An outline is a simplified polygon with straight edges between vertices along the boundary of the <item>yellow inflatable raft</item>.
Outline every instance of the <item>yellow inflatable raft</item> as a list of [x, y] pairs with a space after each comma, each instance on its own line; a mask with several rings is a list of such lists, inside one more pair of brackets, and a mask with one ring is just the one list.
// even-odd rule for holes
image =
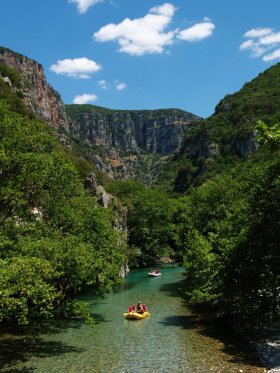
[[127, 319], [139, 319], [137, 320], [143, 319], [151, 315], [150, 314], [148, 311], [147, 311], [142, 314], [135, 312], [126, 312], [124, 313], [124, 317]]

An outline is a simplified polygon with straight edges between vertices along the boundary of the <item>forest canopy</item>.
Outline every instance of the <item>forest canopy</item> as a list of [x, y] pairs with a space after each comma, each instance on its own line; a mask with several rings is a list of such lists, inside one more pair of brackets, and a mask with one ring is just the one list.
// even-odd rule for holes
[[0, 104], [0, 137], [1, 141], [0, 160], [1, 187], [0, 192], [0, 228], [1, 232], [0, 245], [0, 289], [1, 294], [0, 311], [0, 321], [12, 321], [23, 325], [33, 319], [51, 316], [55, 307], [69, 299], [84, 286], [91, 286], [94, 293], [101, 293], [110, 289], [117, 280], [120, 268], [125, 263], [126, 248], [120, 231], [114, 229], [116, 217], [111, 211], [100, 206], [95, 197], [90, 196], [84, 188], [75, 164], [67, 159], [60, 149], [57, 139], [50, 128], [45, 124], [13, 111], [8, 103], [3, 100]]

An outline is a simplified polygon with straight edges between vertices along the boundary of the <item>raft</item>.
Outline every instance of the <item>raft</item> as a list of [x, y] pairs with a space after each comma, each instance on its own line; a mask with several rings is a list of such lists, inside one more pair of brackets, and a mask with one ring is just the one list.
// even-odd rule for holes
[[150, 313], [147, 311], [146, 311], [142, 314], [135, 312], [126, 312], [124, 313], [124, 317], [127, 319], [136, 319], [138, 320], [143, 319], [150, 316]]
[[154, 272], [150, 272], [149, 271], [148, 276], [153, 277], [157, 277], [161, 276], [161, 274], [159, 271], [158, 273]]

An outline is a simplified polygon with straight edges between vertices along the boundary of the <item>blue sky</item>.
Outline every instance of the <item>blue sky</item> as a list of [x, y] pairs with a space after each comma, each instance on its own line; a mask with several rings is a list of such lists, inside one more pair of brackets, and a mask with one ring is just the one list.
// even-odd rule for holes
[[280, 0], [175, 0], [171, 1], [137, 0], [1, 0], [0, 44], [34, 59], [43, 65], [48, 82], [61, 94], [64, 103], [89, 103], [114, 109], [144, 109], [179, 108], [206, 117], [212, 114], [217, 103], [227, 94], [237, 91], [247, 82], [272, 65], [280, 61]]

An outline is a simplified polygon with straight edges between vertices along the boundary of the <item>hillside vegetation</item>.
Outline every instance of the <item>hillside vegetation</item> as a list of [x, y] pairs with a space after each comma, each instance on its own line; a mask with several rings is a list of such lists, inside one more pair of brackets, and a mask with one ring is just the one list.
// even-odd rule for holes
[[279, 258], [280, 226], [280, 123], [279, 119], [280, 107], [280, 64], [274, 66], [246, 85], [240, 92], [227, 97], [218, 104], [214, 115], [202, 122], [193, 124], [180, 154], [176, 155], [157, 185], [161, 189], [169, 190], [169, 195], [156, 189], [144, 190], [128, 182], [116, 182], [113, 191], [120, 197], [128, 198], [128, 226], [135, 256], [145, 261], [166, 255], [182, 261], [186, 271], [184, 295], [189, 304], [209, 304], [220, 314], [224, 315], [240, 326], [258, 326], [278, 321], [280, 316], [280, 262]]
[[[280, 320], [280, 261], [279, 257], [280, 221], [280, 63], [261, 74], [235, 94], [227, 96], [217, 105], [215, 113], [209, 119], [189, 124], [183, 147], [165, 167], [155, 186], [149, 188], [139, 181], [105, 179], [107, 190], [117, 197], [114, 208], [127, 207], [128, 250], [121, 230], [117, 229], [119, 223], [111, 210], [102, 208], [97, 202], [97, 198], [84, 189], [84, 177], [95, 169], [90, 160], [81, 159], [75, 152], [58, 144], [56, 136], [47, 125], [37, 120], [24, 106], [21, 92], [24, 82], [18, 81], [17, 73], [5, 66], [0, 67], [0, 74], [8, 77], [16, 89], [12, 89], [0, 76], [0, 173], [1, 177], [0, 208], [0, 321], [25, 324], [35, 319], [52, 316], [55, 308], [62, 305], [66, 314], [79, 313], [90, 323], [92, 317], [72, 299], [84, 287], [89, 285], [95, 294], [104, 293], [117, 282], [120, 268], [127, 263], [131, 266], [154, 265], [161, 257], [169, 257], [182, 263], [186, 269], [183, 293], [188, 304], [210, 304], [219, 315], [224, 315], [240, 326], [269, 324]], [[125, 111], [120, 116], [114, 111], [98, 107], [69, 105], [67, 111], [72, 118], [92, 110], [103, 115], [114, 113], [122, 125]], [[160, 121], [165, 122], [165, 110], [144, 113], [148, 115], [160, 115]], [[126, 128], [115, 137], [121, 143], [125, 140]], [[146, 173], [148, 168], [144, 156], [140, 168]], [[76, 147], [81, 146], [83, 138], [78, 138]], [[131, 170], [136, 166], [132, 159]], [[88, 145], [94, 153], [94, 145]], [[116, 161], [114, 153], [111, 158]]]
[[225, 96], [218, 104], [213, 115], [198, 123], [191, 124], [187, 133], [182, 147], [179, 154], [175, 154], [172, 161], [168, 163], [158, 180], [156, 184], [171, 192], [178, 193], [185, 193], [191, 188], [200, 185], [210, 178], [242, 162], [252, 155], [256, 149], [256, 137], [257, 121], [262, 120], [268, 124], [280, 123], [280, 62], [265, 71], [249, 83], [246, 83], [242, 89], [234, 94]]
[[52, 316], [56, 306], [63, 305], [66, 314], [80, 313], [91, 323], [91, 318], [83, 306], [73, 302], [76, 293], [86, 286], [90, 286], [93, 293], [101, 293], [111, 288], [119, 279], [119, 271], [126, 260], [126, 248], [120, 231], [115, 229], [117, 217], [109, 210], [99, 206], [95, 197], [90, 196], [84, 188], [80, 173], [88, 166], [80, 162], [78, 166], [72, 162], [78, 159], [62, 151], [56, 136], [46, 124], [30, 118], [20, 96], [12, 91], [0, 77], [0, 172], [1, 178], [0, 201], [0, 290], [1, 294], [0, 309], [0, 322], [11, 322], [21, 324], [26, 324], [35, 319]]

